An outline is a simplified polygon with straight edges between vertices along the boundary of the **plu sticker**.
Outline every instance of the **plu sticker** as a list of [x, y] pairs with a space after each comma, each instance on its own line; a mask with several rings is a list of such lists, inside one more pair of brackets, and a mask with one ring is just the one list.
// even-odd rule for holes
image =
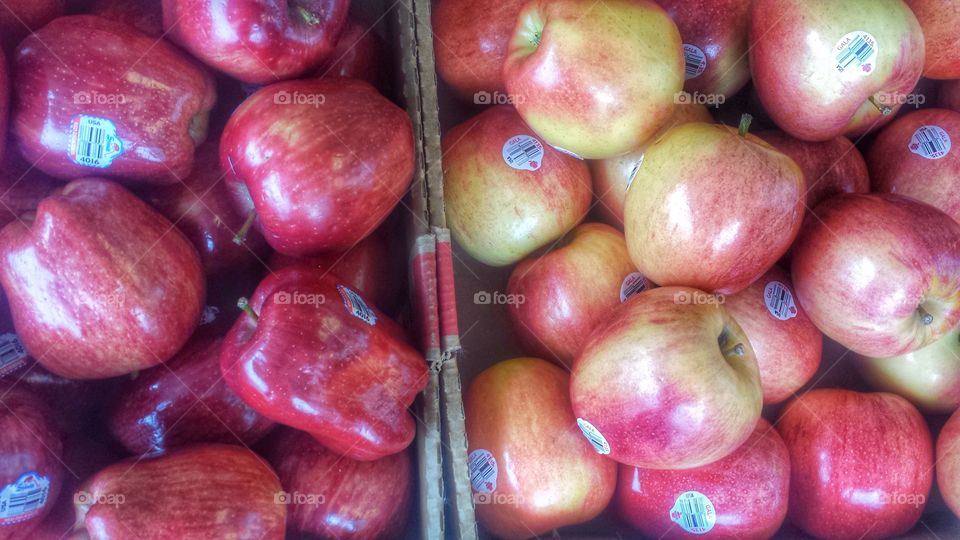
[[10, 333], [0, 334], [0, 378], [17, 370], [24, 365], [29, 357], [29, 355], [16, 334]]
[[938, 126], [922, 126], [916, 130], [911, 138], [909, 148], [912, 153], [919, 155], [927, 159], [934, 160], [941, 159], [949, 153], [952, 147], [952, 142], [948, 133]]
[[784, 321], [796, 317], [798, 311], [792, 294], [786, 285], [777, 281], [772, 281], [767, 283], [764, 289], [764, 301], [768, 310], [772, 316], [779, 320]]
[[372, 326], [376, 324], [377, 317], [374, 312], [361, 296], [349, 288], [338, 284], [337, 289], [343, 300], [344, 306], [347, 312]]
[[598, 453], [605, 455], [610, 453], [610, 446], [608, 442], [598, 429], [594, 427], [591, 423], [581, 418], [577, 418], [577, 424], [583, 434]]
[[622, 303], [637, 293], [645, 291], [648, 287], [647, 279], [639, 272], [633, 272], [627, 276], [623, 281], [620, 290], [620, 302]]
[[854, 73], [863, 76], [869, 75], [876, 70], [876, 60], [878, 52], [878, 44], [876, 40], [870, 33], [863, 31], [854, 31], [847, 34], [837, 42], [834, 48], [834, 55], [836, 62], [835, 69], [840, 73]]
[[715, 508], [708, 497], [696, 491], [686, 491], [679, 495], [670, 511], [670, 519], [686, 531], [693, 534], [705, 534], [713, 528], [716, 522], [716, 513]]
[[520, 170], [536, 171], [541, 167], [544, 155], [544, 148], [542, 143], [534, 137], [529, 135], [517, 135], [508, 139], [504, 144], [502, 148], [502, 158], [507, 165], [515, 169]]
[[20, 476], [18, 480], [5, 486], [0, 492], [0, 525], [9, 525], [27, 520], [39, 514], [46, 504], [49, 493], [50, 482], [48, 478], [32, 471]]
[[705, 70], [707, 66], [707, 61], [705, 53], [697, 46], [690, 44], [683, 44], [684, 60], [685, 80], [695, 79], [701, 75]]
[[80, 165], [96, 168], [108, 168], [114, 160], [124, 153], [123, 144], [117, 133], [116, 127], [112, 121], [108, 119], [84, 115], [78, 115], [71, 122], [68, 154], [73, 162]]
[[496, 490], [497, 486], [498, 469], [496, 460], [492, 453], [484, 449], [476, 449], [468, 455], [468, 467], [472, 488], [479, 493], [492, 493]]

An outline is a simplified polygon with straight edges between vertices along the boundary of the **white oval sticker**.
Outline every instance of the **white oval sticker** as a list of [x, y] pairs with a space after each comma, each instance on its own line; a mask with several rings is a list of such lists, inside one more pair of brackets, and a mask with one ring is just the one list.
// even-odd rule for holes
[[707, 496], [695, 491], [686, 491], [679, 495], [670, 511], [670, 519], [686, 531], [693, 534], [705, 534], [713, 528], [716, 522], [716, 509]]
[[620, 301], [622, 303], [637, 293], [645, 291], [648, 287], [648, 283], [645, 277], [639, 272], [633, 272], [627, 276], [623, 281], [620, 290]]
[[536, 171], [541, 167], [544, 155], [544, 150], [543, 145], [539, 140], [532, 136], [528, 135], [517, 135], [508, 139], [504, 144], [502, 148], [502, 158], [507, 165], [515, 169], [520, 170]]
[[492, 453], [484, 449], [476, 449], [468, 455], [468, 468], [470, 476], [471, 484], [474, 490], [480, 493], [492, 493], [496, 490], [498, 473], [497, 463]]
[[577, 418], [577, 424], [583, 434], [598, 453], [606, 455], [610, 453], [610, 445], [600, 431], [589, 422], [581, 418]]
[[9, 525], [27, 520], [39, 514], [47, 502], [50, 487], [50, 483], [48, 478], [31, 471], [20, 476], [18, 480], [0, 489], [0, 525]]
[[122, 141], [118, 135], [115, 124], [109, 119], [83, 115], [77, 115], [71, 122], [68, 155], [75, 164], [96, 168], [107, 168], [112, 164], [113, 160], [123, 154], [124, 150]]
[[952, 147], [952, 142], [948, 133], [938, 126], [921, 126], [914, 133], [911, 139], [909, 147], [910, 151], [927, 159], [936, 160], [943, 158], [949, 153]]
[[780, 320], [787, 320], [796, 316], [798, 311], [792, 294], [786, 285], [777, 281], [772, 281], [767, 283], [764, 289], [764, 301], [768, 310], [773, 317]]
[[878, 53], [878, 44], [876, 40], [869, 32], [861, 31], [855, 31], [848, 33], [839, 40], [834, 48], [834, 58], [836, 62], [834, 69], [843, 74], [853, 73], [862, 76], [866, 76], [876, 71], [876, 61]]
[[695, 79], [701, 75], [705, 70], [707, 66], [707, 61], [705, 53], [697, 46], [690, 44], [683, 44], [684, 59], [685, 65], [685, 80]]

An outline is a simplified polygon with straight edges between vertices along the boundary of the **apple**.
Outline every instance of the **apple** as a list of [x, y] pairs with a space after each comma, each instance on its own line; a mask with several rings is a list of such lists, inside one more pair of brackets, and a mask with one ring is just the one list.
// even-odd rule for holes
[[648, 537], [661, 539], [684, 538], [702, 534], [723, 538], [772, 538], [779, 529], [787, 514], [790, 473], [790, 459], [785, 443], [773, 427], [761, 417], [747, 440], [730, 455], [709, 465], [687, 470], [656, 470], [620, 465], [618, 486], [613, 505], [624, 521]]
[[960, 225], [941, 211], [915, 200], [893, 194], [842, 194], [827, 200], [815, 209], [816, 215], [808, 217], [792, 250], [792, 276], [799, 301], [810, 318], [823, 333], [854, 352], [870, 357], [891, 357], [905, 354], [931, 343], [960, 323]]
[[647, 148], [674, 127], [691, 122], [702, 122], [709, 123], [713, 121], [709, 112], [705, 106], [692, 103], [682, 103], [676, 107], [673, 114], [657, 133], [636, 149], [618, 157], [602, 160], [593, 160], [589, 162], [593, 183], [593, 188], [597, 201], [597, 210], [602, 220], [622, 230], [624, 226], [624, 208], [627, 191], [643, 161]]
[[4, 540], [19, 538], [30, 538], [30, 532], [39, 525], [50, 511], [59, 492], [64, 478], [64, 468], [61, 461], [62, 443], [49, 411], [43, 402], [26, 390], [0, 383], [0, 432], [4, 433], [0, 441], [0, 537]]
[[4, 157], [0, 163], [0, 227], [20, 219], [26, 214], [35, 211], [39, 202], [63, 184], [41, 172], [23, 159], [15, 145], [9, 141]]
[[447, 131], [442, 140], [443, 156], [443, 183], [446, 217], [454, 239], [472, 257], [490, 266], [505, 266], [513, 264], [540, 248], [557, 240], [581, 221], [589, 209], [592, 197], [590, 173], [586, 164], [550, 147], [527, 126], [511, 106], [494, 106]]
[[472, 99], [475, 104], [489, 104], [493, 97], [485, 95], [504, 91], [503, 68], [512, 35], [525, 0], [439, 0], [434, 3], [432, 15], [433, 37], [437, 73], [461, 98]]
[[797, 299], [795, 290], [787, 273], [775, 265], [759, 279], [745, 289], [725, 298], [724, 306], [741, 327], [749, 340], [756, 355], [765, 405], [780, 403], [792, 396], [812, 378], [820, 365], [823, 339], [821, 333], [807, 315]]
[[5, 53], [12, 51], [22, 39], [32, 32], [38, 30], [52, 20], [63, 15], [65, 10], [65, 0], [4, 0], [3, 7], [0, 11], [0, 49]]
[[423, 356], [407, 343], [402, 329], [334, 276], [307, 266], [291, 266], [270, 274], [263, 280], [226, 338], [220, 355], [221, 371], [228, 386], [256, 411], [275, 421], [310, 433], [329, 449], [352, 459], [369, 461], [402, 451], [413, 441], [416, 429], [415, 421], [407, 409], [427, 384], [428, 370]]
[[956, 221], [960, 221], [960, 196], [957, 179], [960, 169], [960, 112], [935, 108], [915, 111], [901, 117], [881, 131], [873, 143], [867, 156], [873, 190], [908, 196], [936, 207], [949, 215]]
[[679, 31], [661, 7], [650, 0], [607, 0], [599, 10], [591, 0], [559, 0], [548, 2], [529, 2], [522, 8], [510, 42], [503, 70], [505, 86], [520, 115], [533, 131], [546, 142], [586, 159], [606, 159], [634, 150], [651, 137], [670, 118], [683, 85], [684, 62]]
[[329, 57], [346, 20], [349, 4], [349, 0], [300, 0], [293, 2], [274, 0], [162, 0], [164, 36], [185, 49], [208, 65], [235, 78], [249, 83], [266, 84], [297, 77], [324, 61]]
[[790, 453], [790, 502], [788, 514], [792, 523], [811, 535], [821, 538], [848, 538], [875, 539], [899, 535], [908, 531], [918, 522], [926, 503], [932, 482], [933, 452], [930, 432], [921, 414], [904, 398], [888, 393], [863, 393], [842, 389], [820, 388], [803, 394], [789, 403], [781, 415], [777, 427]]
[[722, 298], [689, 287], [661, 287], [639, 293], [611, 312], [608, 320], [596, 327], [574, 362], [569, 391], [578, 424], [598, 451], [621, 463], [652, 469], [688, 469], [712, 463], [730, 454], [748, 438], [759, 418], [762, 405], [762, 393], [757, 363], [752, 346], [741, 328], [721, 304]]
[[415, 154], [411, 121], [405, 112], [382, 96], [368, 83], [350, 79], [311, 79], [285, 82], [265, 87], [251, 95], [233, 114], [225, 127], [220, 143], [221, 163], [226, 171], [244, 182], [258, 215], [261, 228], [269, 244], [276, 250], [287, 255], [300, 256], [327, 251], [344, 251], [369, 235], [387, 216], [405, 194], [413, 178]]
[[938, 98], [938, 105], [943, 108], [949, 109], [955, 111], [960, 112], [960, 80], [951, 80], [942, 82], [939, 89]]
[[7, 62], [4, 54], [0, 53], [0, 160], [3, 159], [6, 148], [6, 142], [8, 123], [10, 92], [10, 78], [7, 73], [8, 69]]
[[383, 91], [388, 81], [387, 75], [390, 67], [386, 61], [387, 57], [384, 43], [372, 28], [353, 18], [348, 18], [327, 60], [313, 71], [314, 75], [321, 77], [337, 77], [363, 80]]
[[[4, 323], [0, 329], [3, 333], [0, 337], [0, 354], [4, 355], [0, 362], [19, 356], [22, 362], [8, 370], [0, 367], [0, 384], [11, 384], [28, 391], [47, 405], [50, 410], [49, 416], [60, 433], [69, 434], [88, 430], [93, 422], [98, 416], [105, 397], [111, 394], [115, 384], [113, 380], [88, 380], [68, 379], [52, 373], [26, 354], [21, 344], [13, 342], [13, 328]], [[14, 348], [19, 348], [20, 354], [11, 355]]]
[[161, 4], [158, 0], [94, 0], [90, 13], [104, 18], [121, 22], [132, 26], [144, 34], [158, 39], [164, 35]]
[[186, 447], [152, 459], [134, 459], [118, 462], [101, 470], [85, 483], [75, 497], [78, 531], [85, 531], [93, 538], [244, 538], [283, 539], [285, 531], [286, 505], [276, 503], [282, 489], [276, 474], [264, 460], [248, 449], [236, 446], [219, 444], [205, 444]]
[[932, 79], [960, 79], [960, 42], [957, 41], [956, 30], [960, 22], [960, 2], [953, 0], [905, 0], [918, 20], [923, 30], [925, 42], [925, 58], [923, 70], [923, 76]]
[[752, 0], [710, 0], [692, 3], [684, 0], [657, 0], [678, 27], [682, 39], [685, 64], [685, 77], [684, 90], [689, 93], [697, 93], [730, 97], [744, 87], [750, 78], [747, 37], [750, 21]]
[[936, 478], [938, 487], [947, 505], [956, 516], [960, 517], [960, 412], [954, 412], [941, 431], [936, 444]]
[[533, 358], [516, 358], [497, 363], [474, 378], [465, 394], [464, 403], [470, 474], [475, 509], [479, 523], [499, 538], [520, 539], [543, 535], [558, 527], [589, 521], [601, 513], [612, 498], [616, 484], [617, 464], [594, 451], [578, 430], [568, 393], [569, 376], [565, 370], [544, 360]]
[[797, 2], [793, 0], [758, 0], [754, 3], [750, 34], [750, 63], [753, 81], [763, 106], [779, 127], [796, 138], [811, 141], [826, 141], [842, 135], [855, 136], [889, 122], [902, 104], [901, 97], [908, 95], [919, 80], [924, 62], [924, 35], [919, 23], [903, 0], [866, 0]]
[[204, 299], [204, 281], [198, 254], [172, 224], [118, 184], [90, 177], [72, 182], [40, 203], [32, 222], [13, 221], [0, 231], [0, 281], [9, 301], [17, 334], [25, 347], [45, 368], [60, 376], [81, 379], [111, 377], [150, 367], [170, 358], [185, 343], [197, 325]]
[[402, 538], [412, 505], [416, 474], [408, 452], [404, 451], [372, 461], [357, 461], [339, 455], [327, 449], [306, 433], [285, 428], [275, 437], [271, 437], [266, 455], [278, 474], [283, 488], [282, 501], [288, 508], [287, 526], [299, 537], [335, 540], [348, 539]]
[[513, 326], [525, 351], [543, 358], [554, 360], [565, 366], [570, 365], [593, 328], [630, 294], [650, 286], [642, 275], [637, 274], [629, 257], [623, 235], [608, 225], [590, 223], [579, 226], [569, 233], [565, 241], [543, 256], [531, 256], [520, 262], [511, 273], [507, 287], [507, 294], [523, 301], [509, 305], [508, 310]]
[[699, 123], [690, 123], [673, 128], [649, 148], [626, 196], [625, 211], [625, 236], [632, 260], [640, 272], [659, 285], [684, 285], [722, 294], [731, 294], [743, 289], [762, 275], [787, 251], [796, 236], [804, 215], [805, 180], [802, 171], [794, 161], [757, 137], [746, 132], [750, 117], [745, 116], [739, 133], [728, 126]]

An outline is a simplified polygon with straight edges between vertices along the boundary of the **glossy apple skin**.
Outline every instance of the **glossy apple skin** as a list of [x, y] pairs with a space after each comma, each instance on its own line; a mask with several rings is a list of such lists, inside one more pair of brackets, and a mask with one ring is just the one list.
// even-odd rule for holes
[[[447, 220], [454, 238], [473, 258], [492, 266], [506, 266], [517, 262], [536, 250], [555, 241], [578, 224], [588, 212], [592, 196], [590, 175], [586, 163], [552, 149], [531, 131], [511, 106], [494, 106], [449, 130], [442, 139], [445, 207]], [[543, 149], [542, 161], [536, 170], [516, 169], [503, 160], [503, 149], [508, 142], [518, 134], [538, 139]]]
[[607, 225], [590, 223], [580, 225], [571, 232], [566, 244], [557, 247], [543, 256], [531, 256], [520, 262], [511, 273], [507, 286], [507, 293], [525, 300], [521, 303], [510, 304], [508, 310], [514, 329], [521, 341], [524, 350], [543, 358], [557, 361], [564, 366], [570, 366], [592, 329], [621, 303], [621, 287], [626, 277], [635, 271], [627, 250], [623, 234]]
[[594, 193], [597, 201], [596, 210], [603, 221], [623, 230], [624, 226], [624, 209], [627, 190], [644, 158], [647, 148], [672, 128], [686, 123], [697, 122], [711, 123], [713, 119], [705, 106], [691, 103], [678, 104], [669, 120], [661, 126], [660, 130], [638, 148], [624, 155], [604, 160], [591, 160], [589, 163], [593, 184]]
[[706, 293], [685, 287], [661, 287], [636, 294], [611, 313], [608, 321], [596, 327], [573, 364], [570, 389], [575, 416], [592, 424], [609, 443], [611, 458], [621, 463], [655, 469], [685, 469], [705, 465], [729, 455], [748, 438], [761, 414], [762, 395], [757, 362], [751, 345], [741, 328], [714, 296], [708, 304]]
[[244, 82], [259, 84], [267, 84], [296, 77], [327, 59], [346, 20], [349, 4], [348, 0], [299, 0], [292, 2], [277, 0], [162, 0], [163, 22], [166, 37], [212, 67]]
[[30, 32], [38, 30], [52, 20], [63, 15], [65, 10], [64, 0], [5, 0], [4, 9], [0, 10], [0, 46], [5, 53], [12, 51]]
[[676, 94], [682, 90], [684, 73], [681, 39], [676, 26], [659, 6], [649, 0], [613, 0], [605, 2], [604, 9], [596, 9], [590, 0], [538, 1], [524, 4], [511, 39], [503, 69], [504, 84], [520, 115], [529, 126], [550, 145], [563, 148], [585, 159], [604, 159], [623, 154], [638, 147], [652, 136], [669, 118], [675, 108]]
[[288, 527], [296, 536], [321, 540], [366, 540], [402, 538], [412, 503], [416, 474], [408, 451], [401, 452], [372, 461], [357, 461], [339, 455], [327, 449], [307, 433], [285, 428], [271, 438], [265, 455], [277, 472], [285, 492], [292, 495], [314, 495], [319, 502], [315, 504], [299, 501], [291, 497], [288, 503]]
[[[823, 337], [800, 305], [788, 274], [776, 265], [759, 279], [742, 291], [726, 297], [724, 306], [741, 327], [752, 345], [756, 355], [765, 405], [780, 403], [792, 396], [812, 378], [820, 365]], [[780, 315], [784, 320], [774, 314], [777, 305], [774, 297], [774, 309], [768, 308], [766, 287], [775, 282], [787, 289], [781, 293], [788, 298]], [[770, 288], [772, 294], [776, 294], [783, 289]]]
[[804, 216], [805, 182], [802, 171], [794, 161], [757, 137], [749, 134], [743, 137], [727, 126], [699, 123], [691, 123], [675, 127], [649, 148], [627, 195], [625, 210], [625, 235], [632, 259], [639, 271], [660, 285], [685, 285], [728, 295], [743, 289], [762, 275], [787, 251], [796, 236]]
[[387, 74], [390, 67], [386, 61], [385, 45], [372, 27], [350, 17], [346, 22], [327, 61], [313, 71], [315, 76], [332, 78], [336, 77], [364, 80], [383, 92], [387, 80]]
[[[92, 539], [127, 538], [161, 539], [172, 538], [192, 539], [209, 538], [284, 539], [286, 506], [275, 502], [275, 497], [282, 489], [276, 474], [264, 460], [248, 449], [236, 446], [217, 444], [201, 444], [180, 449], [153, 459], [121, 461], [102, 470], [81, 487], [89, 496], [89, 501], [77, 501], [77, 518]], [[108, 501], [121, 495], [125, 498], [122, 504], [89, 503], [93, 501]]]
[[[826, 141], [842, 135], [855, 136], [889, 122], [902, 104], [895, 96], [907, 96], [919, 80], [924, 63], [924, 37], [918, 20], [902, 0], [859, 0], [844, 2], [825, 0], [798, 2], [791, 0], [758, 0], [754, 2], [750, 34], [750, 63], [753, 80], [763, 107], [780, 128], [796, 138], [811, 141]], [[849, 69], [842, 73], [838, 71], [834, 48], [848, 32], [867, 31], [877, 40], [878, 50], [866, 75], [860, 75], [862, 69]], [[872, 96], [891, 107], [892, 113], [885, 116], [868, 99]]]
[[906, 400], [893, 394], [856, 392], [842, 389], [816, 389], [795, 398], [783, 412], [777, 427], [789, 450], [791, 474], [789, 519], [797, 526], [818, 538], [883, 538], [905, 533], [914, 526], [922, 514], [932, 484], [933, 452], [930, 432], [920, 413]]
[[[14, 68], [19, 75], [13, 80], [15, 97], [11, 126], [24, 157], [45, 173], [65, 180], [94, 175], [117, 177], [131, 183], [170, 184], [186, 176], [192, 168], [195, 147], [205, 139], [207, 118], [216, 98], [213, 78], [170, 44], [148, 36], [127, 25], [99, 17], [83, 15], [59, 18], [23, 41], [14, 55]], [[123, 145], [123, 152], [106, 167], [79, 165], [69, 154], [70, 140], [75, 118], [81, 115], [111, 120]], [[99, 42], [96, 48], [77, 47], [76, 43]]]
[[62, 186], [62, 182], [52, 178], [33, 167], [23, 159], [15, 145], [9, 142], [0, 167], [0, 227], [19, 219], [27, 213], [35, 211], [40, 201], [45, 198], [57, 188]]
[[161, 4], [158, 0], [94, 0], [90, 13], [104, 18], [121, 22], [132, 26], [144, 34], [153, 37], [158, 38], [164, 35]]
[[713, 504], [716, 514], [715, 523], [706, 534], [711, 538], [736, 539], [752, 539], [771, 538], [779, 529], [787, 514], [790, 473], [790, 460], [786, 446], [777, 431], [765, 420], [761, 418], [747, 440], [731, 454], [715, 463], [688, 470], [657, 470], [621, 465], [614, 505], [622, 519], [648, 537], [661, 539], [684, 538], [696, 538], [700, 535], [687, 531], [671, 519], [671, 511], [681, 493], [695, 491], [706, 497]]
[[[279, 423], [309, 432], [328, 448], [353, 459], [374, 460], [403, 450], [413, 441], [416, 429], [415, 421], [407, 409], [427, 383], [427, 368], [423, 356], [405, 342], [402, 328], [369, 305], [377, 319], [372, 326], [348, 311], [338, 289], [338, 278], [307, 266], [293, 266], [272, 273], [263, 280], [250, 300], [250, 307], [259, 315], [259, 322], [245, 314], [238, 318], [226, 339], [220, 358], [222, 374], [229, 387], [255, 410]], [[293, 294], [319, 295], [324, 301], [314, 304], [292, 302]]]
[[[281, 253], [297, 256], [347, 249], [371, 233], [386, 217], [404, 195], [412, 180], [415, 159], [411, 121], [405, 112], [382, 96], [368, 83], [350, 79], [314, 79], [284, 82], [266, 87], [253, 94], [234, 112], [223, 132], [220, 149], [222, 166], [246, 185], [258, 215], [260, 225], [269, 244]], [[322, 99], [324, 104], [297, 103], [292, 100], [297, 95]]]
[[[873, 143], [867, 155], [873, 191], [895, 193], [917, 199], [938, 208], [960, 223], [960, 192], [957, 179], [960, 173], [960, 112], [944, 109], [924, 109], [904, 115], [882, 130]], [[945, 131], [951, 140], [951, 150], [939, 159], [929, 159], [911, 150], [912, 138], [917, 130], [924, 126], [936, 126]]]
[[187, 340], [196, 327], [203, 304], [205, 286], [199, 256], [187, 240], [172, 224], [118, 184], [103, 179], [89, 178], [75, 181], [40, 203], [34, 223], [11, 222], [0, 233], [0, 282], [10, 303], [15, 328], [26, 349], [47, 369], [63, 377], [83, 379], [117, 376], [153, 366], [171, 357]]
[[939, 490], [948, 506], [954, 514], [960, 517], [960, 412], [955, 412], [945, 424], [938, 437], [936, 445], [936, 477]]
[[710, 0], [694, 3], [678, 0], [657, 0], [677, 26], [684, 44], [694, 45], [704, 53], [707, 65], [699, 76], [687, 79], [684, 84], [684, 90], [690, 93], [721, 95], [731, 97], [744, 87], [750, 78], [748, 55], [748, 33], [750, 21], [752, 0]]
[[218, 442], [248, 446], [254, 444], [274, 427], [274, 423], [256, 412], [242, 401], [224, 382], [220, 371], [219, 356], [223, 343], [222, 339], [199, 338], [192, 340], [163, 366], [158, 366], [141, 373], [118, 392], [107, 420], [112, 436], [134, 455], [162, 453], [174, 448], [201, 442]]
[[956, 30], [960, 20], [960, 3], [955, 0], [905, 0], [918, 20], [923, 30], [925, 41], [925, 58], [923, 72], [924, 77], [943, 80], [960, 78], [960, 45], [957, 41]]
[[596, 452], [578, 429], [568, 393], [569, 376], [565, 370], [547, 361], [534, 358], [516, 358], [500, 362], [485, 370], [472, 381], [465, 397], [466, 431], [469, 451], [487, 450], [496, 462], [498, 472], [493, 491], [478, 491], [474, 485], [473, 494], [478, 521], [499, 538], [522, 539], [545, 534], [558, 527], [589, 521], [602, 512], [613, 496], [616, 484], [617, 464]]
[[[792, 251], [792, 275], [800, 304], [822, 332], [850, 350], [866, 356], [887, 357], [902, 355], [931, 343], [960, 323], [960, 225], [942, 212], [928, 205], [902, 196], [889, 194], [843, 194], [828, 200], [815, 209], [816, 216], [808, 217]], [[925, 324], [926, 314], [933, 318]]]
[[43, 402], [26, 390], [2, 382], [0, 389], [0, 429], [4, 436], [0, 439], [0, 490], [16, 483], [26, 473], [34, 473], [50, 482], [46, 502], [35, 510], [0, 520], [0, 539], [29, 538], [31, 530], [38, 526], [54, 505], [64, 479], [64, 469], [61, 461], [62, 451], [62, 441], [51, 417], [51, 412]]

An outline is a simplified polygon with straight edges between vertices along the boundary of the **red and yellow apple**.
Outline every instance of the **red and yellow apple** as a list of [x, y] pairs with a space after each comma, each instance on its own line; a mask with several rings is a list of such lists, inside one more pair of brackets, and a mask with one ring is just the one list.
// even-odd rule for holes
[[960, 79], [960, 42], [957, 35], [957, 29], [960, 24], [960, 1], [954, 0], [905, 0], [922, 26], [925, 42], [925, 58], [923, 72], [923, 76], [932, 79], [940, 79], [947, 80]]

